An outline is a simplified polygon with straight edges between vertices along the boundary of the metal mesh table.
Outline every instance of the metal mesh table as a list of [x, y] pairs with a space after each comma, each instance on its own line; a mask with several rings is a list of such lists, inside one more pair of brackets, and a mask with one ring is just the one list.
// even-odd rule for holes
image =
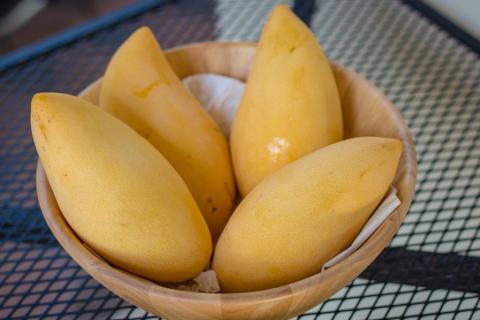
[[[402, 226], [390, 245], [360, 277], [322, 304], [297, 319], [397, 319], [401, 318], [446, 319], [480, 319], [480, 64], [478, 55], [404, 3], [397, 1], [366, 0], [362, 1], [336, 0], [321, 0], [307, 18], [325, 50], [330, 57], [362, 74], [380, 88], [402, 112], [414, 136], [418, 154], [419, 176], [415, 200]], [[0, 72], [0, 319], [151, 319], [155, 317], [125, 302], [101, 286], [73, 262], [55, 240], [43, 219], [36, 200], [34, 181], [34, 171], [37, 157], [31, 139], [29, 121], [30, 100], [33, 93], [40, 91], [78, 92], [87, 84], [102, 74], [111, 55], [121, 42], [136, 28], [145, 24], [151, 26], [164, 48], [191, 42], [211, 40], [256, 40], [266, 16], [277, 1], [202, 0], [198, 1], [177, 1], [154, 7], [135, 16], [122, 20]]]

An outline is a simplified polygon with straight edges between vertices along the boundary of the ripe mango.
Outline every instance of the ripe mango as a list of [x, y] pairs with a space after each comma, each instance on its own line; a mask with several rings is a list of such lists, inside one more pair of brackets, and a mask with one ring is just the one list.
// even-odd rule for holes
[[142, 27], [132, 34], [115, 53], [108, 66], [103, 81], [100, 96], [100, 106], [127, 124], [154, 145], [174, 167], [187, 184], [205, 218], [213, 236], [219, 235], [231, 213], [235, 192], [234, 182], [228, 147], [225, 137], [216, 123], [182, 84], [168, 63], [150, 28]]
[[112, 264], [131, 272], [156, 281], [177, 282], [191, 278], [200, 273], [208, 263], [213, 248], [207, 225], [189, 190], [179, 175], [164, 157], [148, 142], [125, 124], [99, 108], [77, 97], [55, 93], [40, 93], [32, 98], [31, 125], [35, 145], [58, 204], [66, 220], [81, 239]]
[[238, 187], [243, 197], [262, 180], [285, 165], [324, 146], [338, 141], [343, 138], [342, 112], [336, 83], [328, 60], [308, 27], [284, 5], [278, 5], [267, 22], [261, 35], [252, 67], [239, 108], [236, 113], [230, 139], [233, 164]]
[[395, 139], [371, 137], [363, 137], [345, 140], [320, 149], [284, 167], [264, 180], [245, 197], [234, 212], [218, 241], [214, 254], [213, 267], [218, 276], [222, 289], [227, 292], [241, 292], [265, 289], [287, 284], [304, 278], [319, 272], [324, 263], [346, 248], [354, 239], [379, 203], [391, 184], [396, 172], [402, 149], [401, 141]]

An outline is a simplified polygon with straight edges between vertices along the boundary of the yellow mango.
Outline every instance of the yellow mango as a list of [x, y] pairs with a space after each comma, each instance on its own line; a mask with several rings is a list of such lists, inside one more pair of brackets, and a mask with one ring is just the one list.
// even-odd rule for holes
[[252, 67], [239, 108], [236, 113], [230, 139], [233, 164], [238, 187], [243, 197], [262, 180], [283, 166], [321, 147], [341, 140], [343, 136], [342, 112], [336, 83], [328, 61], [312, 33], [304, 23], [299, 19], [284, 5], [278, 5], [267, 22], [261, 35]]
[[143, 27], [132, 34], [115, 53], [108, 66], [103, 81], [100, 96], [100, 106], [127, 124], [154, 145], [174, 167], [187, 184], [205, 218], [213, 236], [219, 235], [231, 213], [235, 192], [234, 182], [227, 141], [216, 123], [182, 84], [170, 66], [150, 29]]
[[208, 263], [212, 249], [211, 237], [206, 222], [183, 180], [165, 158], [148, 142], [125, 124], [99, 108], [77, 97], [55, 93], [40, 93], [32, 98], [31, 127], [36, 148], [58, 204], [66, 220], [81, 239], [112, 264], [131, 272], [156, 281], [177, 282], [191, 278], [200, 273]]
[[362, 137], [345, 140], [323, 148], [282, 168], [264, 180], [245, 197], [234, 212], [218, 241], [214, 254], [213, 268], [216, 272], [223, 290], [227, 292], [244, 292], [270, 288], [290, 283], [318, 273], [326, 262], [348, 246], [360, 231], [389, 188], [395, 175], [402, 150], [402, 143], [396, 139], [369, 137]]

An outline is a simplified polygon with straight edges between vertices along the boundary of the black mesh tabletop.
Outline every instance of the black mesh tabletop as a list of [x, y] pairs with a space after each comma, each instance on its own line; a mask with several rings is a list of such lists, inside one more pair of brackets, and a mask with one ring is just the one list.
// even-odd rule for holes
[[[363, 75], [381, 89], [403, 114], [413, 134], [418, 154], [419, 175], [415, 199], [403, 224], [391, 243], [367, 270], [350, 284], [325, 302], [302, 315], [297, 319], [480, 319], [480, 62], [476, 53], [409, 6], [399, 1], [367, 0], [320, 0], [313, 9], [310, 1], [286, 2], [307, 20], [329, 57]], [[211, 40], [256, 40], [266, 17], [277, 1], [271, 0], [202, 0], [198, 1], [177, 1], [155, 6], [43, 53], [0, 72], [0, 319], [152, 319], [156, 318], [127, 303], [100, 285], [81, 269], [64, 251], [48, 229], [37, 203], [34, 182], [34, 174], [37, 158], [31, 138], [29, 123], [30, 99], [36, 91], [56, 91], [74, 94], [102, 74], [112, 53], [131, 32], [141, 25], [150, 25], [164, 48], [186, 43]]]

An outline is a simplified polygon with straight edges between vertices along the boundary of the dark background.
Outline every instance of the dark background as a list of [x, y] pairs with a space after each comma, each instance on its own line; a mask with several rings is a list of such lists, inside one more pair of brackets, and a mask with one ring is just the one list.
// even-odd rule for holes
[[[126, 5], [133, 4], [139, 0], [27, 0], [0, 0], [0, 56], [4, 54], [39, 40], [47, 36], [66, 29], [80, 24], [91, 19], [102, 15]], [[31, 18], [27, 19], [30, 14], [34, 14]]]

